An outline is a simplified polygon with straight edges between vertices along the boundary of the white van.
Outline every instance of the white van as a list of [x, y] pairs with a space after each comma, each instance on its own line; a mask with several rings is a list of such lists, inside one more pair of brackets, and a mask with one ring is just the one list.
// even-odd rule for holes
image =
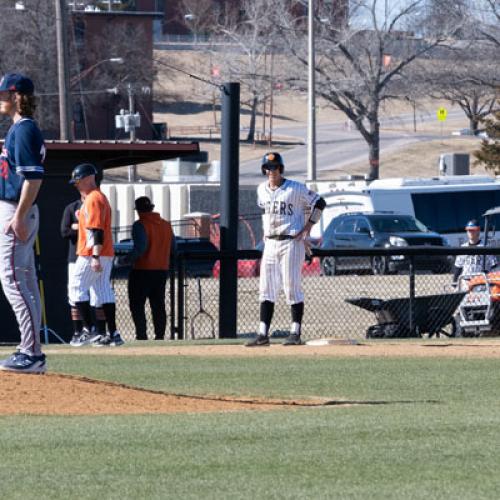
[[[357, 180], [344, 180], [332, 182], [318, 182], [315, 187], [327, 203], [320, 223], [314, 226], [311, 236], [320, 238], [333, 217], [346, 212], [363, 212], [386, 211], [413, 215], [430, 229], [444, 235], [451, 246], [457, 246], [465, 241], [464, 225], [471, 219], [477, 219], [482, 225], [482, 216], [490, 207], [500, 206], [500, 179], [486, 176], [469, 175], [465, 176], [446, 176], [430, 178], [394, 178], [382, 179], [370, 182]], [[495, 225], [500, 228], [500, 217]]]

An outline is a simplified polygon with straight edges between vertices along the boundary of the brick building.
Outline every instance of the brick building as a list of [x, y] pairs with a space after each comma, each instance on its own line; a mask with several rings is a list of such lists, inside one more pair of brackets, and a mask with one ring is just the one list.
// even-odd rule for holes
[[[103, 10], [108, 2], [69, 2], [71, 21], [70, 25], [74, 32], [70, 35], [75, 49], [79, 68], [72, 80], [73, 128], [76, 139], [112, 139], [127, 138], [128, 134], [115, 128], [115, 116], [122, 109], [128, 109], [129, 105], [127, 90], [127, 81], [132, 84], [136, 112], [141, 113], [141, 127], [136, 130], [137, 139], [155, 139], [152, 121], [153, 111], [152, 107], [153, 99], [152, 92], [154, 75], [153, 68], [153, 21], [164, 14], [155, 10], [158, 5], [157, 0], [139, 0], [123, 2], [111, 0], [111, 10]], [[113, 71], [110, 60], [121, 58], [127, 63], [118, 71]], [[87, 89], [95, 89], [95, 85], [103, 87], [103, 93], [82, 98]], [[125, 67], [133, 53], [134, 67]], [[116, 94], [105, 91], [110, 88], [117, 88]], [[105, 69], [107, 74], [107, 79], [102, 76]], [[120, 45], [119, 35], [125, 42]], [[117, 39], [113, 41], [113, 34], [117, 34]], [[111, 80], [115, 74], [118, 81]]]

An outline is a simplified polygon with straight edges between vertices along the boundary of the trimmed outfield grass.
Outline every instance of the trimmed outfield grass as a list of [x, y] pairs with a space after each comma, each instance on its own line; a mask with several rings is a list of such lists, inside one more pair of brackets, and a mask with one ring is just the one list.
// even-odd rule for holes
[[0, 418], [1, 459], [0, 464], [0, 490], [5, 499], [33, 496], [40, 498], [340, 498], [499, 498], [500, 442], [499, 363], [496, 359], [326, 358], [209, 358], [191, 357], [71, 355], [59, 354], [50, 358], [51, 370], [177, 393], [293, 397], [318, 396], [370, 404], [339, 407], [232, 413], [106, 417], [44, 417], [22, 416]]

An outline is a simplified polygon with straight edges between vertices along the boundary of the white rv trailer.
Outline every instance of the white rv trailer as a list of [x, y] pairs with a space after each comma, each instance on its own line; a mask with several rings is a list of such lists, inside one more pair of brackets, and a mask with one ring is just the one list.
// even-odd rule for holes
[[[332, 182], [319, 182], [315, 187], [327, 203], [321, 221], [313, 228], [312, 237], [320, 238], [333, 217], [342, 213], [351, 212], [363, 212], [386, 211], [413, 215], [430, 229], [444, 235], [452, 246], [459, 245], [465, 241], [464, 227], [467, 221], [474, 218], [482, 223], [482, 216], [490, 207], [500, 206], [500, 178], [474, 175], [462, 176], [445, 176], [430, 178], [394, 178], [382, 179], [370, 182], [357, 180], [344, 180]], [[496, 225], [500, 228], [500, 217]]]

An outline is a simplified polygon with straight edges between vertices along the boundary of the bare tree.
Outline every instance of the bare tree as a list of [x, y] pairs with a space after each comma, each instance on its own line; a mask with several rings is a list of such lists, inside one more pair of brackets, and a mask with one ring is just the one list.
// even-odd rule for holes
[[[80, 47], [76, 41], [78, 28], [74, 15], [69, 16], [68, 37], [70, 52], [69, 72], [73, 85], [71, 89], [72, 101], [77, 110], [81, 110], [85, 120], [85, 110], [92, 106], [111, 102], [117, 107], [127, 107], [126, 82], [132, 82], [139, 91], [146, 86], [150, 86], [154, 77], [154, 71], [151, 61], [144, 58], [145, 32], [124, 21], [121, 25], [114, 24], [114, 30], [94, 35], [91, 46]], [[15, 8], [15, 2], [3, 2], [0, 8], [0, 38], [3, 47], [11, 47], [15, 43], [13, 50], [4, 50], [0, 56], [0, 72], [21, 72], [30, 76], [34, 81], [38, 97], [39, 95], [36, 117], [47, 137], [56, 136], [59, 126], [56, 34], [54, 23], [54, 2], [45, 0], [24, 0], [22, 10]], [[138, 92], [138, 108], [152, 96]], [[108, 59], [119, 57], [125, 61], [119, 66], [103, 62]], [[109, 88], [117, 88], [117, 95], [112, 96], [104, 91]]]
[[[144, 57], [143, 47], [147, 38], [143, 28], [136, 25], [124, 22], [115, 25], [112, 31], [97, 33], [93, 36], [91, 43], [82, 49], [78, 49], [78, 44], [73, 43], [71, 53], [72, 69], [71, 73], [73, 85], [72, 87], [73, 103], [79, 102], [85, 131], [85, 137], [89, 136], [86, 124], [86, 113], [88, 109], [111, 104], [118, 112], [118, 108], [128, 108], [128, 83], [132, 86], [137, 109], [144, 117], [145, 113], [140, 110], [151, 98], [151, 87], [156, 72], [153, 66], [153, 61]], [[122, 64], [112, 64], [111, 59], [122, 59]]]
[[[0, 20], [0, 36], [1, 44], [4, 48], [0, 56], [0, 69], [1, 73], [10, 72], [20, 72], [26, 74], [32, 78], [35, 84], [36, 91], [39, 96], [36, 117], [42, 129], [47, 130], [58, 130], [57, 96], [43, 94], [52, 94], [57, 90], [56, 39], [54, 21], [54, 3], [43, 0], [24, 0], [22, 10], [15, 9], [15, 2], [2, 2]], [[4, 131], [6, 126], [5, 121], [3, 125]]]
[[499, 106], [491, 118], [483, 120], [488, 137], [488, 138], [482, 141], [481, 148], [473, 153], [476, 158], [476, 164], [482, 164], [495, 175], [500, 175], [500, 101], [497, 102]]
[[466, 36], [466, 31], [467, 24], [463, 21], [471, 13], [469, 0], [427, 0], [425, 7], [426, 10], [425, 15], [426, 20], [425, 27], [425, 31], [426, 35], [435, 36], [441, 34], [446, 34], [450, 32], [451, 27], [458, 26], [462, 29], [456, 29], [454, 35], [458, 37]]
[[488, 17], [490, 17], [496, 22], [484, 22], [479, 25], [479, 31], [485, 38], [499, 47], [500, 47], [500, 0], [485, 0], [489, 8], [487, 12]]
[[225, 12], [215, 27], [215, 32], [223, 36], [228, 43], [225, 49], [218, 49], [217, 57], [223, 73], [233, 80], [239, 81], [241, 85], [242, 105], [250, 109], [250, 121], [247, 142], [253, 142], [255, 137], [256, 119], [258, 107], [266, 98], [269, 92], [269, 78], [266, 63], [267, 56], [276, 50], [276, 30], [273, 21], [276, 15], [276, 3], [271, 0], [242, 0], [239, 8]]
[[444, 99], [458, 105], [463, 111], [469, 120], [470, 128], [475, 134], [478, 130], [479, 122], [493, 111], [498, 91], [496, 87], [500, 84], [500, 69], [497, 63], [499, 52], [498, 48], [489, 42], [483, 40], [468, 42], [458, 41], [449, 49], [438, 54], [432, 59], [420, 62], [413, 73], [411, 78], [414, 84], [426, 90], [427, 94], [437, 99]]
[[[355, 125], [369, 147], [369, 179], [377, 179], [379, 174], [380, 132], [379, 115], [382, 102], [403, 96], [404, 73], [415, 61], [427, 56], [437, 47], [447, 44], [448, 38], [460, 27], [455, 24], [438, 34], [425, 36], [417, 35], [424, 32], [428, 20], [424, 0], [391, 3], [391, 8], [381, 13], [378, 0], [351, 0], [348, 23], [338, 22], [339, 16], [333, 16], [330, 3], [316, 12], [316, 45], [317, 49], [316, 70], [316, 93], [344, 113]], [[289, 9], [283, 5], [278, 20], [291, 52], [304, 68], [308, 62], [304, 37], [304, 22], [289, 14]], [[300, 76], [291, 80], [296, 86], [304, 87], [304, 79]]]
[[219, 16], [218, 5], [212, 0], [182, 0], [179, 5], [178, 10], [178, 22], [185, 25], [193, 34], [195, 43], [197, 42], [200, 35], [207, 35], [212, 32], [213, 26]]

